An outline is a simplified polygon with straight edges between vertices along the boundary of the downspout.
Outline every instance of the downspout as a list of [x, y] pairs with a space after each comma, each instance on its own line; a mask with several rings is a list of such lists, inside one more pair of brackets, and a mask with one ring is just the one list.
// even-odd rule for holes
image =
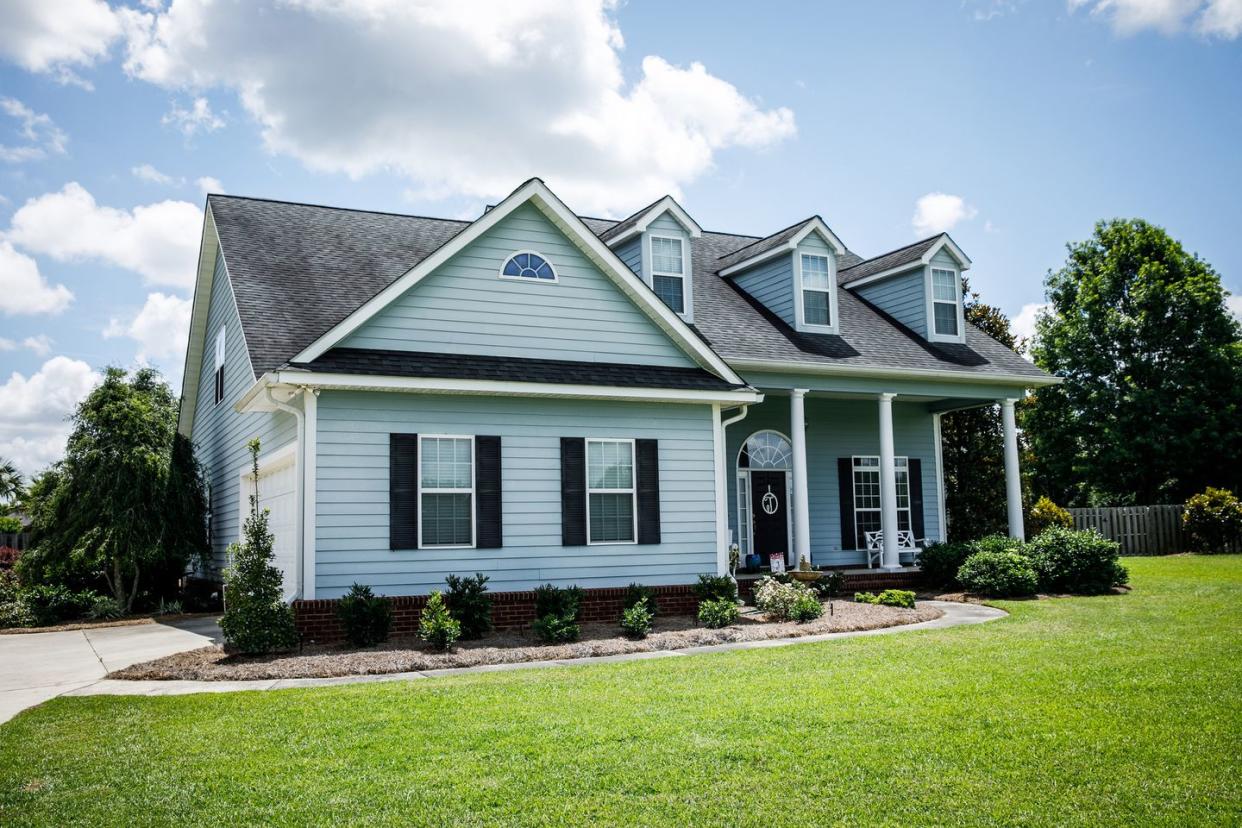
[[[277, 409], [293, 415], [296, 423], [297, 454], [296, 499], [297, 526], [296, 561], [295, 569], [296, 575], [294, 600], [302, 597], [304, 590], [304, 582], [303, 573], [304, 569], [305, 487], [304, 477], [306, 441], [304, 412], [300, 409], [277, 400], [273, 397], [271, 387], [265, 385], [263, 392], [265, 400]], [[303, 388], [300, 393], [305, 394], [307, 389]]]
[[718, 575], [729, 574], [728, 550], [730, 545], [729, 538], [727, 504], [726, 435], [727, 427], [745, 418], [748, 414], [749, 404], [742, 404], [739, 413], [727, 419], [721, 419], [721, 409], [718, 404], [712, 407], [715, 422], [714, 435], [714, 448], [716, 472], [717, 546], [717, 563]]

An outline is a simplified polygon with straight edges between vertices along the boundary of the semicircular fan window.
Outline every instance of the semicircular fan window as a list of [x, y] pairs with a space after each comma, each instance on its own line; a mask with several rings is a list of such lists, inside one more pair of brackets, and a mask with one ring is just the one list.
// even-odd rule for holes
[[557, 277], [552, 265], [539, 254], [532, 252], [519, 252], [508, 259], [502, 269], [501, 274], [506, 277], [530, 279], [544, 281], [556, 281]]

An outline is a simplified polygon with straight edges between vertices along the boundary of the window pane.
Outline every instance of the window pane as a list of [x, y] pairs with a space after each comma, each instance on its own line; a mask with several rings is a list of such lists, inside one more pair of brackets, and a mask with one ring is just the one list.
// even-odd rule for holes
[[421, 442], [422, 489], [446, 488], [472, 488], [471, 441], [467, 438], [425, 438]]
[[588, 442], [588, 486], [593, 489], [628, 489], [633, 487], [633, 460], [631, 450], [632, 444], [619, 442]]
[[933, 298], [938, 301], [951, 301], [956, 302], [958, 298], [956, 279], [953, 271], [933, 269], [932, 273], [933, 289]]
[[804, 288], [809, 288], [825, 290], [830, 288], [828, 259], [824, 256], [801, 255], [802, 283]]
[[739, 509], [737, 539], [741, 556], [749, 555], [750, 525], [750, 506], [749, 475], [740, 475], [738, 479], [738, 503]]
[[679, 313], [684, 312], [683, 279], [679, 277], [655, 274], [653, 278], [653, 287], [658, 296], [672, 309]]
[[422, 546], [446, 545], [469, 545], [472, 541], [471, 522], [471, 495], [467, 493], [459, 494], [423, 494], [421, 498], [422, 518]]
[[934, 318], [935, 330], [936, 334], [958, 336], [957, 305], [940, 302], [934, 302]]
[[899, 509], [908, 509], [910, 506], [910, 497], [908, 472], [904, 469], [897, 469], [896, 480], [897, 504]]
[[682, 245], [679, 240], [655, 237], [651, 238], [653, 263], [653, 271], [678, 274], [683, 274]]
[[880, 477], [878, 469], [874, 470], [856, 470], [854, 474], [854, 486], [855, 508], [864, 509], [879, 509], [881, 506]]
[[821, 291], [804, 290], [803, 296], [804, 304], [804, 320], [805, 324], [826, 325], [831, 325], [830, 315], [829, 294]]
[[594, 493], [589, 495], [590, 503], [590, 541], [595, 542], [633, 541], [633, 496], [629, 494], [598, 494]]
[[879, 510], [874, 510], [870, 511], [857, 511], [855, 523], [856, 527], [856, 547], [862, 549], [866, 549], [866, 532], [879, 531], [881, 527], [881, 519]]

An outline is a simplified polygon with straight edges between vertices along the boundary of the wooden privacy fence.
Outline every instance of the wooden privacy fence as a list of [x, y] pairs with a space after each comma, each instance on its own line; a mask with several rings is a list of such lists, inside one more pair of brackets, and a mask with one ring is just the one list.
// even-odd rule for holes
[[1177, 553], [1189, 550], [1182, 523], [1183, 505], [1154, 505], [1096, 508], [1069, 508], [1076, 530], [1096, 529], [1102, 536], [1119, 542], [1123, 555], [1153, 555]]
[[29, 541], [30, 537], [29, 533], [0, 533], [0, 547], [9, 547], [14, 548], [20, 551], [24, 551], [29, 545]]

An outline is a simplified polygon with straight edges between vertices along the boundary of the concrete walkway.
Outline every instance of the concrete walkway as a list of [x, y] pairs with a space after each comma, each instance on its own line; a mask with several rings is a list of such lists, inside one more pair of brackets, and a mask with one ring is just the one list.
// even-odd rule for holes
[[919, 604], [941, 609], [945, 614], [936, 620], [909, 625], [854, 632], [827, 633], [802, 637], [730, 643], [661, 651], [550, 661], [538, 661], [375, 675], [272, 680], [220, 681], [159, 681], [101, 680], [77, 683], [60, 691], [67, 696], [117, 695], [165, 696], [196, 693], [317, 687], [347, 684], [415, 680], [458, 674], [572, 666], [678, 657], [715, 652], [769, 648], [846, 638], [894, 634], [918, 630], [942, 629], [991, 621], [1008, 615], [1004, 611], [983, 605], [935, 601], [926, 601]]
[[7, 721], [23, 710], [65, 693], [94, 685], [108, 673], [134, 664], [220, 642], [219, 628], [213, 616], [170, 622], [39, 633], [0, 635], [0, 723]]

